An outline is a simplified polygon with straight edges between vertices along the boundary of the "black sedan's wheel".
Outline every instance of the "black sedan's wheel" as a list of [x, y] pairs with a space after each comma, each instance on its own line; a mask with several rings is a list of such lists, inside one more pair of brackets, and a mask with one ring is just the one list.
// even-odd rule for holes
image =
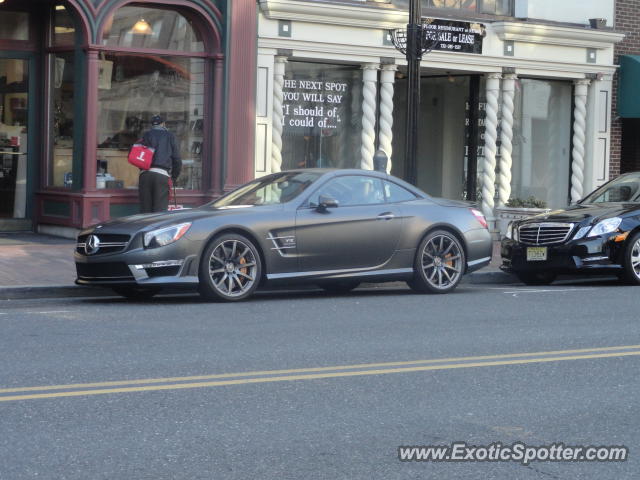
[[414, 290], [421, 293], [447, 293], [456, 288], [463, 275], [465, 263], [465, 253], [460, 241], [450, 232], [442, 230], [437, 230], [426, 236], [419, 245], [414, 264], [414, 278], [407, 283]]
[[348, 293], [359, 286], [360, 282], [352, 280], [344, 280], [342, 281], [330, 281], [319, 283], [318, 282], [318, 286], [327, 292], [334, 294], [344, 294]]
[[134, 287], [112, 287], [112, 289], [115, 293], [128, 299], [135, 300], [146, 300], [151, 298], [161, 291], [161, 289], [156, 287]]
[[634, 285], [640, 285], [640, 232], [634, 235], [628, 240], [625, 248], [623, 260], [624, 274], [624, 279], [628, 282]]
[[515, 274], [521, 282], [527, 285], [538, 286], [551, 284], [555, 280], [557, 276], [555, 273], [549, 272], [519, 272]]
[[242, 300], [252, 295], [258, 286], [261, 278], [261, 260], [257, 249], [252, 241], [239, 234], [232, 233], [222, 235], [214, 239], [205, 250], [199, 267], [199, 291], [202, 296], [211, 300], [234, 301]]

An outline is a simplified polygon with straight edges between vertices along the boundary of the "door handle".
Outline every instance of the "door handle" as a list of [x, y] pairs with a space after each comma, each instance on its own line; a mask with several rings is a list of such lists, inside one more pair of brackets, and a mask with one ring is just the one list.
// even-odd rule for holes
[[377, 220], [390, 220], [394, 218], [396, 216], [392, 213], [390, 212], [386, 212], [377, 216]]

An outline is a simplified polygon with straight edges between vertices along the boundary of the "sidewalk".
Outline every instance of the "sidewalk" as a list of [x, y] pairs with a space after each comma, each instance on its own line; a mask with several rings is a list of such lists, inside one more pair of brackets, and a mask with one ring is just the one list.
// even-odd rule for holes
[[[75, 244], [74, 240], [33, 233], [2, 233], [0, 237], [0, 299], [35, 298], [50, 298], [66, 296], [94, 296], [111, 295], [110, 291], [106, 289], [77, 286], [74, 282], [76, 277], [73, 255]], [[499, 243], [495, 242], [492, 263], [487, 267], [464, 277], [463, 281], [473, 283], [513, 283], [515, 279], [499, 270], [500, 256]]]

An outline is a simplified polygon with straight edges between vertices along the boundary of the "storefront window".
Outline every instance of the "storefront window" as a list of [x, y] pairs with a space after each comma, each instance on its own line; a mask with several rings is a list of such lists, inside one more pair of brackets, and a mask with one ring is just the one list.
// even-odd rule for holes
[[137, 188], [139, 170], [127, 163], [128, 152], [132, 144], [150, 128], [152, 115], [160, 115], [165, 119], [167, 128], [175, 134], [180, 148], [183, 165], [182, 172], [175, 186], [188, 190], [200, 190], [202, 186], [202, 153], [203, 143], [205, 59], [196, 58], [139, 54], [120, 54], [112, 53], [101, 58], [98, 97], [98, 151], [98, 188]]
[[362, 103], [362, 72], [358, 67], [295, 62], [287, 62], [283, 93], [284, 97], [283, 108], [284, 112], [283, 143], [282, 153], [283, 161], [282, 169], [321, 167], [350, 168], [359, 168], [360, 162]]
[[0, 14], [0, 39], [6, 40], [29, 41], [29, 14], [25, 12], [20, 12], [2, 11]]
[[566, 82], [522, 79], [517, 82], [515, 101], [513, 150], [512, 185], [511, 197], [526, 200], [532, 198], [544, 201], [549, 208], [559, 208], [567, 206], [569, 195], [571, 118], [572, 91], [571, 84]]
[[74, 100], [75, 83], [74, 78], [75, 67], [74, 62], [75, 56], [73, 52], [63, 52], [50, 55], [51, 81], [50, 107], [52, 131], [52, 150], [51, 167], [49, 171], [49, 186], [72, 187], [73, 157]]
[[176, 11], [133, 6], [126, 6], [117, 11], [105, 30], [103, 44], [112, 47], [127, 47], [151, 49], [157, 49], [186, 52], [201, 52], [205, 49], [199, 34], [188, 19]]

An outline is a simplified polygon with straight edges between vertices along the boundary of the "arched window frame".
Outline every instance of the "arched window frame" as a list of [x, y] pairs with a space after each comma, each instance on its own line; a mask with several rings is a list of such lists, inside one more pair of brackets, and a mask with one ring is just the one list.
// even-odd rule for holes
[[[202, 163], [200, 190], [190, 190], [185, 192], [186, 196], [217, 190], [217, 185], [220, 181], [222, 148], [222, 136], [220, 130], [223, 106], [222, 91], [224, 79], [223, 54], [223, 43], [219, 27], [210, 14], [202, 7], [189, 0], [164, 0], [160, 3], [141, 3], [134, 0], [122, 0], [113, 4], [100, 15], [95, 44], [89, 49], [102, 53], [154, 55], [204, 59], [205, 77], [205, 85], [214, 85], [213, 92], [205, 87], [204, 98], [203, 131], [207, 132], [201, 145]], [[135, 6], [174, 11], [188, 19], [202, 40], [204, 48], [202, 52], [187, 52], [178, 50], [158, 49], [139, 47], [103, 46], [106, 27], [118, 10], [129, 6]], [[218, 19], [223, 18], [216, 6], [208, 0], [201, 0], [208, 5]], [[204, 159], [213, 159], [205, 163]], [[213, 125], [218, 126], [214, 131]]]

